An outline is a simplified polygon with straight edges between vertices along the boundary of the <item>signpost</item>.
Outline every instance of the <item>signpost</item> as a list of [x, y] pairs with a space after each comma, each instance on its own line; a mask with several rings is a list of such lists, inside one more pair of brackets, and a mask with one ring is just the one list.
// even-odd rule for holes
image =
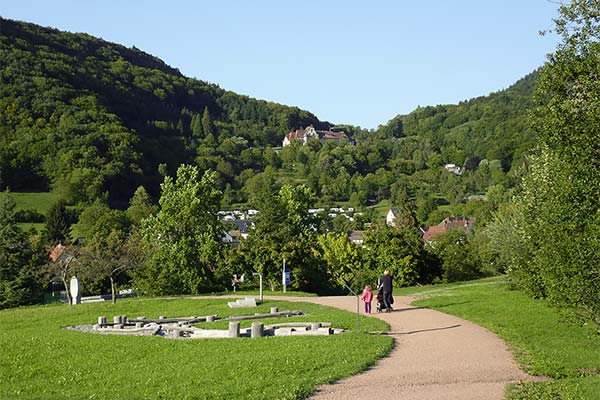
[[286, 270], [286, 260], [284, 257], [283, 262], [282, 277], [283, 293], [286, 293], [287, 285], [289, 285], [291, 280], [290, 277], [290, 270]]

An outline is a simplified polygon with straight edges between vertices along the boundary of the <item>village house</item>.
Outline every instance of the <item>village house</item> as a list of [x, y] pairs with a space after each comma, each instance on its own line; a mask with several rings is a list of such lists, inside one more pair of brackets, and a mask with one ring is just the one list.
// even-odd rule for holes
[[349, 134], [341, 130], [331, 128], [327, 131], [323, 130], [316, 130], [311, 124], [309, 126], [303, 129], [298, 129], [287, 134], [283, 141], [283, 147], [289, 145], [292, 141], [297, 140], [302, 141], [304, 146], [310, 139], [316, 139], [323, 143], [331, 142], [338, 143], [345, 141], [350, 145], [354, 145], [354, 142]]
[[442, 234], [450, 230], [457, 229], [467, 232], [471, 231], [475, 227], [476, 221], [475, 217], [461, 217], [449, 217], [444, 219], [440, 224], [433, 226], [429, 227], [427, 231], [424, 232], [423, 237], [423, 241], [427, 243], [433, 242], [433, 238], [438, 235]]
[[455, 164], [449, 163], [451, 164], [445, 164], [444, 167], [446, 170], [457, 175], [461, 175], [463, 171], [463, 169]]
[[353, 230], [348, 233], [348, 235], [347, 240], [353, 243], [358, 246], [362, 246], [364, 241], [363, 236], [363, 231]]
[[386, 224], [389, 226], [396, 227], [396, 220], [398, 217], [398, 209], [396, 208], [390, 208], [387, 213], [386, 216]]

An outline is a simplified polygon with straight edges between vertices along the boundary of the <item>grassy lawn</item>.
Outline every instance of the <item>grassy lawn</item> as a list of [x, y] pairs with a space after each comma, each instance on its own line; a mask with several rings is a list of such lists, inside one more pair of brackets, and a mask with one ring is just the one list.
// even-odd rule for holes
[[42, 232], [45, 228], [45, 224], [43, 223], [20, 223], [16, 225], [18, 225], [22, 231], [27, 232], [33, 228], [34, 229], [38, 232]]
[[[22, 210], [35, 209], [40, 213], [45, 215], [49, 209], [60, 198], [56, 195], [49, 192], [11, 192], [11, 195], [16, 203], [16, 211]], [[40, 233], [44, 228], [44, 223], [38, 223], [24, 222], [17, 225], [25, 232], [34, 227]]]
[[[353, 329], [356, 323], [356, 314], [311, 304], [267, 300], [256, 309], [228, 309], [226, 300], [162, 299], [128, 299], [116, 303], [91, 303], [72, 307], [60, 304], [5, 310], [0, 311], [0, 399], [80, 399], [84, 398], [145, 399], [296, 399], [305, 397], [319, 384], [333, 381], [365, 369], [391, 350], [392, 340], [389, 336], [348, 333], [323, 337], [279, 337], [191, 340], [175, 340], [158, 337], [135, 337], [91, 334], [65, 330], [64, 326], [95, 323], [101, 314], [112, 320], [112, 315], [145, 316], [149, 318], [216, 314], [223, 316], [268, 312], [275, 305], [281, 310], [303, 310], [310, 315], [293, 319], [308, 321], [332, 322], [334, 327]], [[360, 329], [374, 331], [387, 330], [387, 326], [379, 319], [363, 317]], [[278, 321], [274, 319], [262, 321], [267, 323]]]
[[50, 207], [57, 201], [59, 197], [55, 194], [48, 192], [11, 192], [11, 195], [14, 199], [16, 203], [16, 210], [35, 209], [42, 214], [46, 214]]
[[531, 382], [511, 387], [509, 399], [600, 399], [600, 335], [596, 333], [598, 327], [592, 320], [587, 323], [576, 323], [558, 310], [550, 307], [544, 301], [532, 299], [517, 291], [511, 290], [503, 277], [482, 280], [455, 284], [403, 289], [395, 292], [396, 295], [414, 295], [427, 297], [414, 303], [415, 305], [427, 307], [464, 318], [487, 328], [501, 337], [509, 344], [518, 362], [525, 371], [533, 375], [545, 376], [551, 378], [546, 382]]
[[373, 208], [375, 213], [376, 220], [386, 219], [385, 218], [390, 207], [391, 207], [390, 202], [389, 200], [385, 199], [384, 199], [377, 204], [369, 208]]

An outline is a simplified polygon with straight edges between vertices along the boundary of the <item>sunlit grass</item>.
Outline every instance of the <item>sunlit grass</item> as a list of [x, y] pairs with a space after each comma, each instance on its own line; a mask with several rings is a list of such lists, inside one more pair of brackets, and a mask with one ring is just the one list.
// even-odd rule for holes
[[[228, 309], [225, 299], [209, 300], [175, 299], [162, 300], [134, 299], [120, 301], [115, 305], [108, 303], [94, 303], [75, 306], [55, 305], [32, 307], [0, 311], [0, 377], [0, 399], [80, 399], [84, 398], [173, 399], [294, 399], [305, 397], [319, 384], [336, 380], [363, 370], [390, 351], [392, 343], [391, 337], [375, 335], [348, 333], [322, 337], [277, 337], [229, 339], [175, 340], [156, 337], [137, 337], [94, 334], [65, 330], [64, 326], [95, 323], [101, 314], [112, 320], [113, 315], [144, 316], [151, 318], [217, 314], [222, 317], [237, 314], [264, 313], [276, 306], [281, 310], [302, 309], [309, 315], [297, 319], [333, 323], [334, 327], [352, 329], [356, 322], [355, 314], [307, 303], [291, 303], [267, 300], [256, 309]], [[379, 319], [362, 317], [360, 329], [372, 331], [386, 330], [387, 326]]]
[[16, 205], [16, 210], [35, 209], [42, 214], [46, 214], [50, 208], [59, 198], [56, 194], [49, 192], [10, 192], [11, 195], [15, 201]]

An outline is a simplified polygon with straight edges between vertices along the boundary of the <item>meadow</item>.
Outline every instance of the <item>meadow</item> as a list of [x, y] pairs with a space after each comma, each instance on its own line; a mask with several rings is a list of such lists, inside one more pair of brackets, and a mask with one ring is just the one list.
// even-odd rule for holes
[[[42, 215], [46, 215], [51, 206], [57, 202], [60, 196], [50, 192], [12, 192], [10, 193], [16, 204], [15, 211], [28, 210], [35, 210]], [[24, 231], [28, 231], [34, 229], [40, 232], [44, 229], [44, 223], [36, 222], [22, 222], [17, 225]]]
[[[89, 398], [166, 399], [297, 399], [306, 397], [320, 384], [334, 381], [365, 369], [391, 350], [393, 338], [383, 335], [351, 332], [356, 325], [356, 314], [307, 303], [290, 303], [268, 299], [256, 309], [228, 309], [225, 299], [126, 299], [113, 304], [106, 302], [72, 306], [57, 304], [4, 310], [0, 311], [0, 399], [75, 399]], [[66, 326], [95, 323], [101, 314], [112, 320], [112, 315], [145, 316], [149, 318], [216, 314], [222, 317], [231, 315], [267, 312], [275, 305], [281, 310], [302, 310], [309, 315], [293, 318], [300, 321], [332, 322], [333, 326], [349, 329], [347, 333], [322, 337], [275, 337], [228, 339], [179, 340], [156, 337], [138, 337], [95, 334], [66, 330]], [[376, 318], [362, 317], [361, 331], [387, 331], [387, 325]], [[279, 321], [271, 318], [267, 323]]]
[[576, 318], [572, 310], [562, 310], [551, 307], [543, 300], [531, 298], [516, 290], [512, 290], [508, 281], [502, 277], [463, 283], [409, 288], [396, 291], [395, 295], [410, 295], [422, 297], [414, 305], [431, 308], [475, 322], [500, 336], [509, 346], [522, 369], [530, 374], [548, 378], [541, 382], [529, 382], [511, 387], [509, 391], [509, 398], [514, 400], [529, 399], [585, 399], [594, 400], [599, 398], [600, 388], [600, 336], [597, 332], [599, 326], [593, 321]]
[[36, 209], [39, 212], [43, 214], [47, 213], [51, 206], [59, 200], [59, 196], [50, 192], [10, 192], [11, 195], [15, 201], [16, 205], [16, 210]]

